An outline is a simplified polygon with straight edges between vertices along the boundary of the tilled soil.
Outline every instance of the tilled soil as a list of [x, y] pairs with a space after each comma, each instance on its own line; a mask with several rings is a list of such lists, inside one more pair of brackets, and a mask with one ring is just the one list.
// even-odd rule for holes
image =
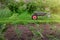
[[[55, 37], [59, 37], [58, 38], [60, 37], [60, 32], [58, 31], [60, 28], [60, 24], [52, 24], [54, 25], [48, 24], [37, 24], [31, 23], [33, 24], [24, 25], [20, 25], [20, 24], [16, 26], [18, 28], [16, 29], [20, 29], [18, 30], [22, 32], [18, 32], [20, 33], [17, 35], [15, 27], [12, 25], [9, 25], [8, 23], [7, 27], [8, 27], [5, 33], [5, 39], [8, 40], [32, 40], [32, 38], [36, 38], [34, 39], [37, 40], [49, 40], [48, 36], [46, 35], [51, 35]], [[38, 30], [40, 32], [40, 30], [44, 30], [40, 33], [43, 35], [43, 37], [34, 35], [32, 31], [28, 28], [33, 27], [37, 33]], [[53, 28], [52, 29], [52, 27], [53, 27]], [[35, 36], [36, 36], [37, 37], [35, 37]], [[40, 39], [40, 37], [41, 37], [41, 38]]]

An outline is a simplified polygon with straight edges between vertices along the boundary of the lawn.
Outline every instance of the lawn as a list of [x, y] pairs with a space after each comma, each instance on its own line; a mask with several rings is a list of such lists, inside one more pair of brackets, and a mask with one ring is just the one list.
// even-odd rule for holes
[[51, 14], [51, 17], [49, 18], [46, 16], [38, 16], [38, 19], [36, 20], [32, 20], [32, 14], [30, 14], [26, 12], [23, 13], [19, 15], [18, 13], [14, 13], [12, 16], [4, 18], [0, 18], [0, 23], [7, 23], [11, 22], [15, 23], [16, 22], [29, 22], [27, 23], [31, 22], [33, 23], [36, 22], [60, 22], [60, 20], [59, 16], [60, 18], [59, 14]]

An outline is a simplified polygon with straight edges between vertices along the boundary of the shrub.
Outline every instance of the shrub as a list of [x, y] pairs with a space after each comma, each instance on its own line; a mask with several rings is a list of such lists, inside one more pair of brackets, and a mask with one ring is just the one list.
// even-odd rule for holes
[[12, 14], [12, 12], [7, 8], [3, 9], [1, 9], [0, 12], [0, 18], [7, 18], [11, 16]]
[[23, 1], [25, 0], [20, 1], [22, 0], [19, 1], [21, 2], [13, 2], [15, 1], [8, 3], [8, 7], [12, 12], [16, 12], [20, 14], [21, 13], [25, 11], [30, 12], [28, 13], [33, 13], [35, 11], [45, 11], [45, 6], [46, 6], [43, 2], [42, 0], [33, 0], [26, 2]]
[[31, 13], [36, 10], [37, 7], [33, 1], [32, 3], [28, 3], [27, 6], [26, 10], [30, 13]]

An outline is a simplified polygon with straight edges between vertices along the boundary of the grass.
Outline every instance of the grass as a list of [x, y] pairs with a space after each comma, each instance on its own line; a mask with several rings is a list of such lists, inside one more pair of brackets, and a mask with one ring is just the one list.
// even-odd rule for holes
[[23, 13], [19, 15], [18, 13], [14, 13], [11, 17], [1, 18], [0, 19], [0, 23], [10, 23], [8, 22], [12, 23], [16, 23], [20, 22], [25, 23], [23, 22], [27, 23], [31, 22], [30, 23], [43, 22], [60, 22], [60, 19], [59, 16], [60, 18], [59, 14], [51, 14], [51, 18], [49, 18], [46, 16], [41, 17], [40, 15], [38, 18], [38, 20], [32, 20], [32, 14], [26, 13], [28, 12], [23, 12]]
[[21, 15], [17, 16], [13, 16], [9, 18], [1, 19], [0, 22], [4, 22], [2, 23], [7, 22], [60, 22], [60, 20], [58, 19], [48, 19], [36, 20], [32, 20], [30, 15], [25, 15], [24, 13], [24, 16], [22, 16], [23, 14], [20, 16]]

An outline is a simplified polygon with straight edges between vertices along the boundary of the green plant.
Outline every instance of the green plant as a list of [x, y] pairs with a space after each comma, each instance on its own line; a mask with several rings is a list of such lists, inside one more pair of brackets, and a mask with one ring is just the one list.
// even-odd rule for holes
[[11, 16], [12, 14], [12, 12], [7, 8], [3, 9], [0, 9], [0, 18], [7, 18]]

